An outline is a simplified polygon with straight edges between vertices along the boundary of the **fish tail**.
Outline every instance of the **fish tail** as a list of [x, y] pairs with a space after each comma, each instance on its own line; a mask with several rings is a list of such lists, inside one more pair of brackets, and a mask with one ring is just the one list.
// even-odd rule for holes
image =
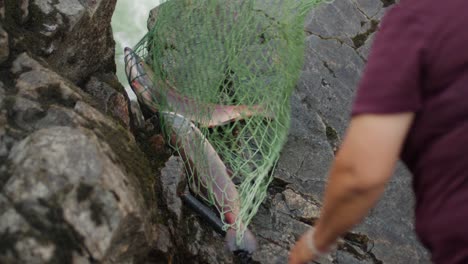
[[245, 230], [241, 241], [240, 244], [237, 244], [237, 240], [236, 236], [238, 231], [232, 228], [229, 228], [226, 233], [225, 240], [226, 246], [231, 252], [238, 251], [244, 251], [249, 253], [253, 253], [256, 250], [257, 246], [257, 241], [255, 237], [252, 232], [248, 229]]

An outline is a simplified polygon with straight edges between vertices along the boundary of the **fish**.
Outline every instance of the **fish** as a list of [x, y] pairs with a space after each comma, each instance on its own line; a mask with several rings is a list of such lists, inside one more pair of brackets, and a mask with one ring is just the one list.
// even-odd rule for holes
[[[257, 241], [253, 233], [241, 222], [236, 230], [234, 227], [238, 219], [240, 210], [239, 195], [236, 186], [232, 181], [227, 168], [214, 148], [194, 123], [189, 119], [178, 113], [173, 112], [161, 111], [161, 114], [170, 130], [170, 142], [179, 152], [182, 158], [194, 172], [195, 177], [191, 187], [192, 191], [201, 191], [197, 194], [208, 193], [213, 195], [216, 208], [224, 220], [230, 227], [226, 230], [225, 243], [227, 249], [233, 252], [240, 250], [250, 253], [254, 252], [257, 247]], [[244, 230], [241, 241], [238, 244], [237, 237], [237, 231]]]
[[128, 80], [138, 99], [152, 111], [156, 113], [163, 104], [167, 110], [175, 111], [195, 122], [201, 126], [210, 128], [223, 125], [257, 115], [261, 115], [269, 119], [275, 116], [259, 105], [246, 106], [248, 105], [224, 105], [199, 102], [180, 93], [177, 90], [167, 79], [163, 85], [160, 80], [158, 85], [154, 84], [158, 82], [151, 67], [147, 64], [130, 48], [126, 47], [124, 50], [125, 66], [125, 70]]

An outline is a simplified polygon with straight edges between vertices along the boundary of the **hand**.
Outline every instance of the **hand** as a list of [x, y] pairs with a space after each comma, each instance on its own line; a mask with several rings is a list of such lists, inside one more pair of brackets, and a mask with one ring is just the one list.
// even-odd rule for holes
[[289, 253], [289, 264], [304, 264], [315, 259], [317, 257], [313, 255], [307, 244], [307, 239], [311, 239], [306, 235], [308, 233], [307, 232], [302, 235], [302, 236], [296, 243]]

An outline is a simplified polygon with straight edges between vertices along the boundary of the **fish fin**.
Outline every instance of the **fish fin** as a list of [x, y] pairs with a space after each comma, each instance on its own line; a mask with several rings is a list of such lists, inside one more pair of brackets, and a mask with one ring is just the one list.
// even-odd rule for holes
[[229, 228], [226, 233], [225, 240], [226, 245], [227, 249], [231, 251], [231, 252], [240, 251], [244, 251], [249, 253], [253, 253], [257, 248], [257, 241], [255, 237], [252, 232], [248, 229], [245, 230], [242, 240], [239, 246], [237, 243], [236, 238], [237, 231], [232, 228]]

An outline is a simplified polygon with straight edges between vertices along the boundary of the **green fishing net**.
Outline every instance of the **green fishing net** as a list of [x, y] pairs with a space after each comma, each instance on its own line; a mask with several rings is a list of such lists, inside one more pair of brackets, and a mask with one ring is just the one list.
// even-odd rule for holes
[[[162, 127], [173, 148], [192, 158], [186, 164], [190, 189], [208, 204], [214, 206], [219, 212], [226, 229], [232, 228], [243, 231], [251, 221], [267, 194], [267, 188], [272, 179], [272, 172], [279, 157], [281, 149], [287, 138], [290, 121], [290, 97], [297, 81], [303, 65], [305, 37], [303, 27], [306, 14], [321, 0], [300, 1], [294, 0], [168, 0], [159, 5], [151, 28], [146, 36], [135, 46], [135, 51], [150, 67], [154, 73], [151, 93], [159, 111], [167, 114], [161, 115]], [[236, 184], [237, 193], [233, 193], [216, 173], [211, 160], [217, 158], [208, 152], [211, 146], [226, 167], [231, 181]], [[236, 221], [232, 223], [226, 220], [225, 214], [229, 212], [236, 213]], [[180, 115], [196, 127], [191, 129], [181, 123]], [[241, 241], [243, 232], [237, 232], [237, 240]], [[171, 141], [173, 137], [179, 137], [179, 142]], [[233, 106], [225, 111], [224, 106]], [[179, 115], [179, 122], [174, 121]]]

